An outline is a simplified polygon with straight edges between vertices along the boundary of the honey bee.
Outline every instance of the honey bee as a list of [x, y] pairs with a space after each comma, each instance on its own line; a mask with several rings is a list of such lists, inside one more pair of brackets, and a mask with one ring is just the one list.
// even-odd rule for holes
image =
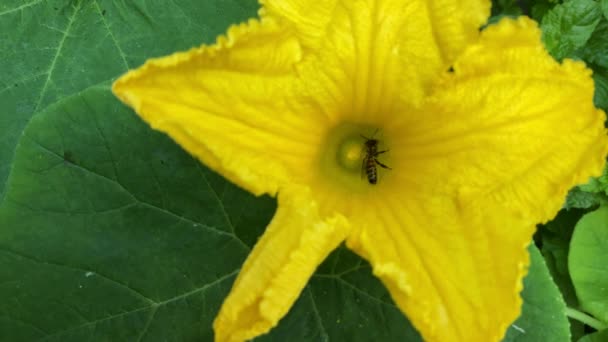
[[380, 154], [390, 151], [386, 150], [378, 151], [379, 140], [374, 138], [377, 131], [376, 129], [371, 138], [361, 135], [365, 140], [364, 144], [364, 148], [361, 152], [366, 154], [362, 159], [361, 174], [363, 178], [364, 173], [365, 174], [369, 183], [373, 185], [377, 183], [377, 166], [387, 169], [391, 170], [391, 168], [384, 164], [380, 162], [377, 158]]

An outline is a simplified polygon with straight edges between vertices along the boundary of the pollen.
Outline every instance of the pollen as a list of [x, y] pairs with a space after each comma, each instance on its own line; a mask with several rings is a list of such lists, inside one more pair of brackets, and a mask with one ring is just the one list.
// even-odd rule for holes
[[363, 144], [361, 138], [353, 137], [348, 137], [341, 143], [337, 150], [337, 160], [340, 166], [347, 170], [352, 171], [359, 170], [361, 167], [362, 158], [361, 160]]

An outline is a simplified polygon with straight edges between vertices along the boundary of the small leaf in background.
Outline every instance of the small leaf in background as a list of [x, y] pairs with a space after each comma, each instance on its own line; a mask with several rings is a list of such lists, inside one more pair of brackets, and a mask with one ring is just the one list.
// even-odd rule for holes
[[592, 193], [581, 190], [579, 186], [577, 186], [570, 190], [567, 196], [566, 201], [564, 205], [564, 209], [586, 209], [596, 207], [605, 201], [605, 196], [601, 193]]
[[529, 246], [530, 260], [529, 274], [524, 278], [524, 289], [521, 295], [524, 302], [522, 308], [522, 315], [508, 328], [504, 342], [527, 342], [550, 341], [568, 341], [570, 337], [569, 323], [565, 312], [566, 306], [560, 293], [551, 276], [539, 251], [535, 246]]
[[599, 22], [602, 15], [599, 5], [596, 1], [590, 0], [570, 0], [551, 9], [542, 19], [541, 24], [541, 28], [543, 32], [543, 40], [546, 47], [553, 57], [560, 60], [571, 55], [576, 50], [584, 46], [594, 31]]
[[580, 189], [587, 192], [598, 193], [607, 193], [608, 189], [608, 164], [604, 169], [601, 176], [597, 178], [593, 177], [585, 184], [579, 186]]
[[537, 1], [533, 1], [532, 4], [531, 8], [530, 15], [533, 19], [539, 22], [540, 22], [545, 15], [550, 10], [556, 5], [558, 4], [558, 0], [539, 0]]
[[520, 6], [520, 0], [492, 0], [492, 14], [514, 15], [516, 16], [521, 14], [522, 10]]
[[602, 17], [595, 30], [585, 45], [577, 55], [578, 55], [588, 63], [607, 69], [608, 67], [608, 19]]
[[608, 68], [601, 68], [597, 67], [599, 68], [594, 68], [594, 72], [593, 77], [595, 83], [595, 87], [594, 102], [597, 107], [605, 110], [603, 111], [608, 111]]
[[[570, 190], [566, 199], [565, 209], [577, 208], [584, 209], [592, 208], [608, 201], [608, 165], [606, 165], [601, 176], [599, 177], [593, 177], [585, 184], [580, 185]], [[596, 97], [597, 95], [597, 85], [596, 83]]]
[[602, 206], [596, 211], [586, 214], [577, 224], [571, 240], [568, 265], [571, 276], [581, 308], [591, 314], [604, 323], [608, 323], [608, 206]]
[[[549, 222], [540, 226], [535, 236], [535, 240], [539, 243], [541, 252], [548, 269], [554, 281], [558, 287], [566, 303], [570, 307], [578, 307], [578, 302], [568, 269], [568, 254], [571, 237], [576, 224], [587, 211], [578, 209], [572, 209], [568, 210], [561, 210], [557, 216]], [[581, 337], [584, 333], [584, 325], [578, 321], [574, 320], [570, 320], [570, 328], [573, 339], [575, 340]]]
[[521, 7], [519, 5], [520, 1], [516, 0], [493, 0], [491, 8], [491, 16], [488, 20], [488, 24], [497, 23], [501, 19], [505, 17], [516, 17], [523, 14]]
[[608, 341], [608, 329], [590, 334], [587, 335], [577, 341], [578, 342], [604, 342]]
[[604, 17], [607, 19], [608, 19], [608, 0], [600, 0], [600, 3]]

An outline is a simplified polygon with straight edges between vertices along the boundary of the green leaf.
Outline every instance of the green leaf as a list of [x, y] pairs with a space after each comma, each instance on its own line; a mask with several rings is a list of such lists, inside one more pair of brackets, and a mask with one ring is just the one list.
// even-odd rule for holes
[[516, 17], [522, 14], [522, 10], [519, 6], [518, 1], [514, 0], [492, 0], [491, 12], [491, 16], [488, 20], [486, 25], [494, 24], [499, 22], [502, 19], [506, 17]]
[[608, 165], [605, 165], [604, 169], [601, 176], [596, 178], [597, 177], [591, 177], [587, 184], [581, 185], [578, 187], [583, 191], [595, 193], [605, 193], [608, 189]]
[[605, 196], [602, 194], [586, 192], [582, 190], [577, 186], [570, 190], [567, 196], [564, 206], [565, 209], [577, 209], [575, 208], [584, 209], [596, 207], [601, 204]]
[[522, 314], [509, 328], [503, 341], [507, 342], [570, 341], [570, 333], [568, 320], [565, 313], [566, 307], [562, 297], [557, 287], [553, 281], [539, 251], [535, 246], [531, 244], [529, 248], [530, 256], [530, 266], [528, 275], [524, 279], [524, 289], [521, 295], [524, 302], [522, 309]]
[[27, 0], [1, 0], [0, 6], [0, 95], [2, 110], [0, 117], [0, 202], [2, 197], [16, 146], [24, 128], [33, 115], [56, 101], [100, 82], [112, 79], [126, 71], [143, 63], [145, 59], [187, 49], [205, 42], [211, 42], [232, 23], [242, 21], [256, 14], [258, 5], [255, 0], [177, 0], [173, 1], [155, 0]]
[[608, 329], [606, 329], [601, 331], [586, 335], [582, 338], [577, 341], [579, 342], [604, 342], [608, 341]]
[[608, 68], [608, 19], [602, 17], [595, 30], [579, 54], [586, 62], [599, 66], [603, 68]]
[[[545, 262], [553, 280], [558, 287], [566, 304], [570, 307], [578, 307], [578, 302], [574, 288], [568, 269], [568, 255], [570, 242], [573, 231], [576, 224], [587, 211], [578, 209], [573, 209], [569, 210], [561, 210], [553, 220], [539, 227], [534, 240], [539, 241], [540, 249]], [[570, 320], [570, 328], [573, 339], [577, 339], [584, 334], [584, 325], [578, 321], [574, 320]]]
[[[588, 182], [571, 189], [566, 199], [565, 209], [578, 208], [586, 209], [595, 207], [603, 203], [608, 203], [608, 163], [604, 168], [602, 175], [598, 177], [591, 177]], [[598, 93], [598, 87], [596, 81], [596, 98]]]
[[605, 323], [608, 323], [608, 277], [608, 206], [603, 206], [595, 211], [587, 214], [577, 223], [571, 242], [568, 266], [581, 308]]
[[539, 22], [541, 22], [542, 18], [557, 4], [557, 1], [553, 0], [538, 0], [533, 2], [530, 13], [531, 17], [535, 20]]
[[606, 19], [608, 19], [608, 0], [600, 0], [600, 4], [603, 14]]
[[[99, 86], [59, 102], [31, 120], [17, 148], [14, 167], [8, 182], [6, 199], [0, 207], [0, 294], [0, 340], [13, 342], [37, 340], [54, 341], [101, 341], [211, 340], [212, 322], [245, 258], [275, 211], [275, 201], [267, 197], [256, 198], [237, 188], [202, 166], [166, 137], [143, 124], [132, 111], [118, 102], [106, 86]], [[333, 254], [314, 277], [291, 312], [263, 341], [305, 340], [329, 338], [336, 341], [420, 341], [418, 334], [392, 302], [388, 293], [362, 260], [342, 248]]]
[[505, 16], [517, 16], [522, 14], [522, 10], [519, 5], [519, 1], [515, 0], [492, 0], [492, 4], [491, 11], [492, 16], [500, 15]]
[[598, 108], [602, 108], [604, 111], [608, 111], [608, 68], [598, 68], [594, 68], [593, 78], [595, 83], [594, 103]]
[[601, 17], [601, 10], [598, 3], [592, 0], [571, 0], [553, 7], [542, 19], [541, 26], [543, 33], [543, 40], [547, 49], [555, 58], [559, 60], [572, 55], [575, 50], [584, 46], [594, 31]]
[[[49, 341], [122, 340], [150, 339], [187, 340], [194, 337], [210, 339], [210, 325], [214, 315], [250, 248], [238, 232], [244, 229], [260, 233], [272, 212], [260, 210], [257, 226], [250, 220], [242, 227], [242, 205], [262, 210], [268, 200], [257, 201], [203, 168], [165, 137], [149, 129], [115, 99], [106, 88], [95, 88], [75, 98], [59, 101], [57, 105], [33, 118], [24, 133], [16, 152], [13, 170], [8, 182], [6, 199], [0, 208], [0, 281], [3, 300], [0, 305], [1, 341], [27, 341], [44, 338]], [[230, 203], [235, 196], [239, 206]]]
[[553, 279], [560, 289], [566, 303], [570, 306], [577, 306], [578, 303], [570, 277], [568, 269], [568, 256], [570, 240], [576, 224], [586, 212], [582, 210], [571, 209], [573, 210], [561, 210], [556, 217], [546, 224], [541, 226], [537, 233], [542, 238], [542, 245], [540, 249]]

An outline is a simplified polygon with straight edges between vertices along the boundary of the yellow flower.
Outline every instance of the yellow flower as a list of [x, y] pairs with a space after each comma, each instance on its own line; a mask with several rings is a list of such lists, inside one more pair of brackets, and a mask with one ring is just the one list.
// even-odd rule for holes
[[[479, 32], [489, 13], [490, 2], [483, 0], [266, 0], [257, 20], [231, 27], [215, 44], [153, 60], [121, 77], [113, 86], [114, 93], [154, 128], [166, 132], [186, 150], [236, 184], [258, 195], [278, 195], [278, 211], [245, 263], [214, 324], [216, 341], [243, 341], [267, 332], [287, 313], [319, 263], [342, 242], [371, 263], [375, 275], [385, 283], [398, 307], [406, 314], [427, 341], [498, 341], [519, 313], [521, 302], [519, 295], [528, 263], [527, 247], [537, 223], [551, 219], [559, 209], [569, 188], [601, 172], [608, 144], [603, 124], [604, 113], [594, 108], [591, 72], [579, 61], [556, 62], [544, 51], [537, 26], [531, 19], [504, 20]], [[373, 172], [377, 170], [377, 184], [372, 184]]]

